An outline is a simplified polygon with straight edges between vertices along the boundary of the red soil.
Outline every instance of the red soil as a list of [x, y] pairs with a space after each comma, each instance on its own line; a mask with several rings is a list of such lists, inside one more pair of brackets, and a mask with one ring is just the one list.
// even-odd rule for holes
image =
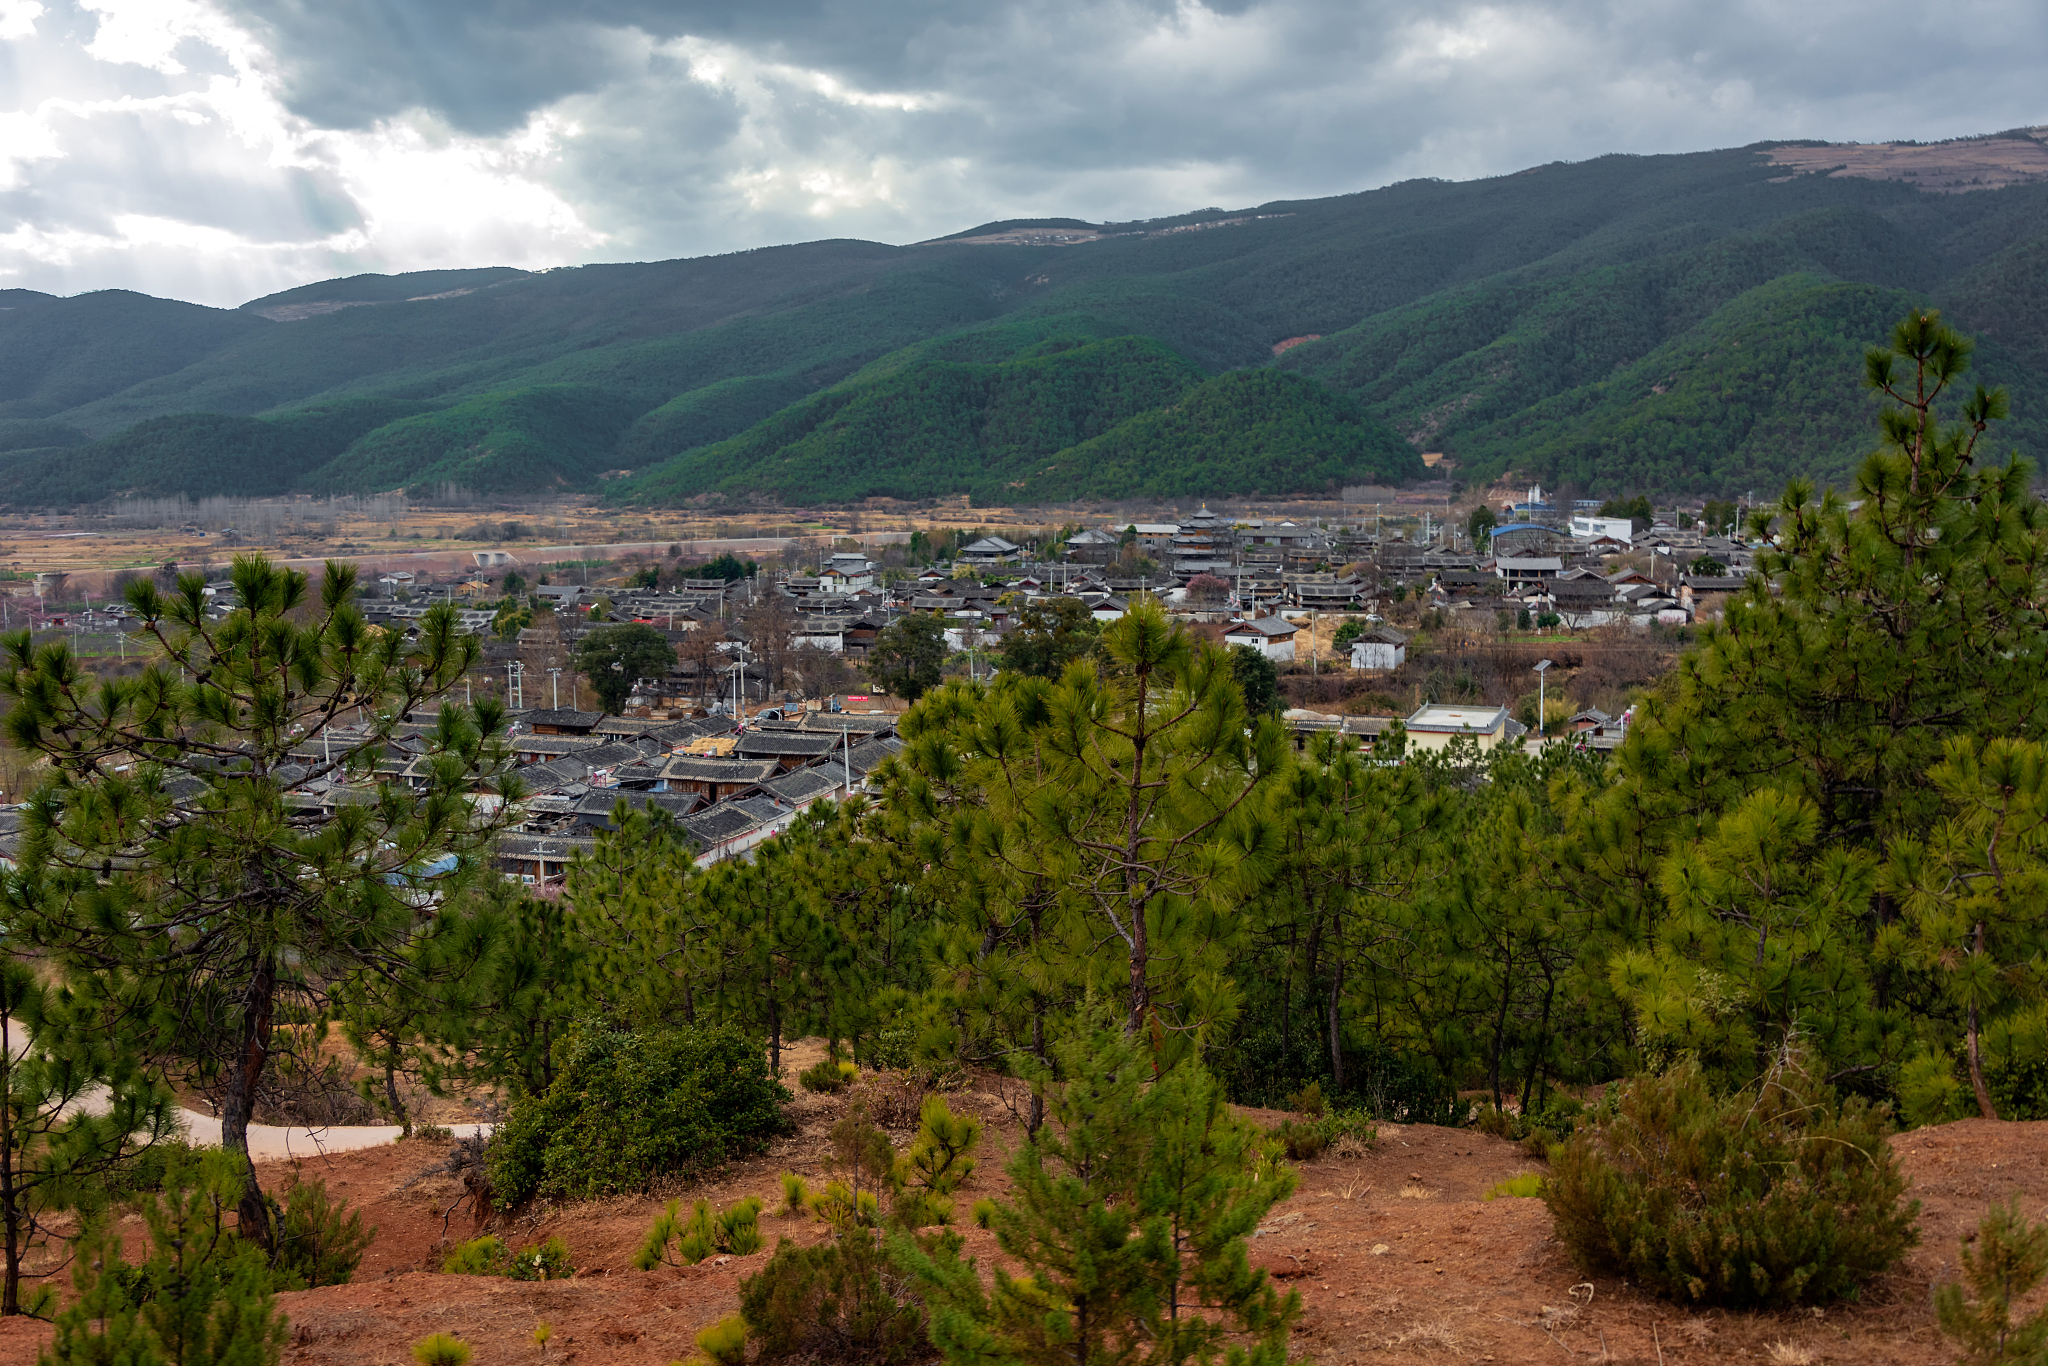
[[[2048, 1123], [1963, 1122], [1901, 1135], [1894, 1141], [1922, 1208], [1922, 1244], [1857, 1304], [1778, 1314], [1695, 1313], [1577, 1271], [1554, 1238], [1540, 1200], [1480, 1198], [1496, 1182], [1536, 1167], [1511, 1144], [1469, 1131], [1386, 1125], [1372, 1154], [1303, 1164], [1299, 1191], [1276, 1210], [1253, 1245], [1255, 1261], [1303, 1292], [1298, 1350], [1327, 1366], [1359, 1360], [1488, 1361], [1580, 1360], [1651, 1363], [1846, 1362], [1922, 1366], [1954, 1359], [1930, 1313], [1931, 1286], [1954, 1275], [1958, 1238], [1992, 1202], [2021, 1192], [2035, 1218], [2048, 1183]], [[629, 1262], [664, 1195], [635, 1196], [539, 1211], [495, 1230], [517, 1245], [558, 1234], [569, 1244], [580, 1273], [572, 1280], [538, 1284], [440, 1274], [444, 1213], [459, 1192], [446, 1176], [420, 1176], [442, 1160], [445, 1144], [415, 1141], [303, 1163], [300, 1172], [361, 1207], [378, 1232], [354, 1284], [280, 1296], [293, 1331], [285, 1359], [294, 1366], [410, 1366], [409, 1345], [432, 1332], [451, 1332], [476, 1345], [478, 1366], [667, 1363], [692, 1355], [694, 1332], [735, 1310], [739, 1281], [765, 1263], [768, 1253], [639, 1273]], [[670, 1194], [724, 1203], [754, 1193], [775, 1207], [779, 1171], [823, 1178], [827, 1130], [844, 1101], [805, 1095], [792, 1107], [801, 1131], [763, 1158]], [[963, 1216], [975, 1198], [1004, 1193], [1003, 1160], [1020, 1129], [998, 1094], [972, 1091], [954, 1101], [989, 1121], [983, 1163], [956, 1203]], [[17, 1319], [0, 1325], [0, 1366], [29, 1366], [49, 1328]], [[809, 1242], [823, 1235], [815, 1221], [764, 1217], [764, 1233]], [[991, 1234], [964, 1226], [968, 1252], [987, 1261], [996, 1254]], [[457, 1211], [446, 1239], [474, 1236], [471, 1219]], [[541, 1320], [555, 1330], [544, 1357], [530, 1335]], [[285, 1164], [268, 1164], [266, 1181], [282, 1182]]]

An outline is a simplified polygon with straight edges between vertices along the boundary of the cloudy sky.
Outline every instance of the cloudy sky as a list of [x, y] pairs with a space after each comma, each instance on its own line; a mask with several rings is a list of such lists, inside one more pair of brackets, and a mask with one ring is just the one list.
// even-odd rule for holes
[[333, 274], [492, 264], [528, 266], [695, 255], [838, 235], [904, 243], [1007, 216], [1127, 218], [1357, 190], [1421, 175], [1463, 179], [1613, 151], [1686, 151], [1774, 138], [1933, 139], [2048, 121], [2048, 7], [2039, 0], [1718, 0], [1504, 0], [1486, 5], [1398, 0], [242, 0], [0, 0], [0, 285], [68, 294], [116, 286], [222, 306]]

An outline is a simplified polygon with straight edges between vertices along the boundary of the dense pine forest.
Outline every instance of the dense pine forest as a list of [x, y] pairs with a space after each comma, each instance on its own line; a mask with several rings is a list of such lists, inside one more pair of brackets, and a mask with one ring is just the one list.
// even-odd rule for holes
[[[1511, 473], [1592, 491], [1730, 494], [1806, 477], [1843, 488], [1859, 464], [1871, 402], [1851, 382], [1863, 339], [1908, 305], [1934, 305], [1979, 336], [1978, 369], [2013, 395], [2009, 439], [2034, 452], [2048, 395], [2048, 184], [1942, 194], [1894, 181], [1783, 171], [1763, 147], [1674, 156], [1608, 157], [1468, 183], [1413, 181], [1363, 194], [1090, 227], [1076, 246], [973, 242], [980, 229], [910, 247], [834, 240], [699, 259], [526, 273], [498, 268], [331, 280], [220, 311], [111, 290], [64, 300], [17, 289], [0, 297], [0, 496], [24, 507], [88, 502], [115, 494], [346, 492], [461, 484], [485, 493], [604, 488], [622, 499], [789, 502], [968, 493], [975, 501], [1302, 492], [1413, 476], [1408, 451], [1448, 451], [1468, 481]], [[1288, 383], [1208, 384], [1244, 373], [1289, 376]]]

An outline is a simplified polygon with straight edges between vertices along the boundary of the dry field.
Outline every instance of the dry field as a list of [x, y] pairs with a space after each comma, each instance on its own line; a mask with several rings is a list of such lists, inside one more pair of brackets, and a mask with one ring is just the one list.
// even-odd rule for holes
[[[271, 500], [243, 504], [232, 539], [200, 521], [159, 526], [123, 525], [133, 519], [96, 513], [0, 513], [0, 568], [24, 575], [53, 571], [73, 575], [72, 586], [100, 593], [116, 571], [156, 568], [169, 561], [188, 568], [224, 564], [236, 553], [256, 550], [282, 560], [313, 564], [328, 558], [350, 559], [371, 568], [450, 571], [472, 565], [475, 550], [500, 549], [527, 563], [654, 553], [680, 543], [688, 556], [710, 558], [725, 549], [760, 559], [791, 548], [802, 559], [844, 537], [860, 539], [870, 546], [901, 540], [915, 530], [1058, 527], [1161, 519], [1194, 512], [1194, 506], [968, 507], [964, 498], [921, 507], [876, 498], [855, 509], [770, 509], [713, 516], [681, 510], [623, 510], [586, 498], [530, 504], [481, 502], [470, 506], [407, 505], [397, 500]], [[1384, 505], [1306, 501], [1254, 504], [1216, 503], [1229, 516], [1357, 521], [1381, 505], [1390, 519], [1427, 507], [1442, 515], [1441, 493], [1388, 491]], [[501, 530], [516, 523], [521, 535], [462, 536], [482, 526]], [[29, 592], [26, 582], [16, 582], [11, 591]], [[206, 536], [180, 528], [206, 526]]]

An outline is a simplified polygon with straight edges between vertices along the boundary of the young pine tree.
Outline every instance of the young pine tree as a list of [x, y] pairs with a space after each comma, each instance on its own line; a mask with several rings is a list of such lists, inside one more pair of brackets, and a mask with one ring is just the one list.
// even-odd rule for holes
[[2048, 1309], [2041, 1309], [2015, 1324], [2011, 1306], [2030, 1292], [2048, 1272], [2048, 1225], [2032, 1225], [2023, 1217], [2016, 1198], [2008, 1204], [1993, 1206], [1980, 1223], [1974, 1248], [1967, 1241], [1960, 1250], [1961, 1271], [1971, 1293], [1967, 1300], [1962, 1283], [1951, 1282], [1938, 1287], [1934, 1298], [1942, 1330], [1964, 1348], [1963, 1366], [2030, 1366], [2048, 1359]]
[[990, 1219], [1004, 1253], [1027, 1268], [1024, 1277], [996, 1268], [992, 1289], [984, 1289], [974, 1262], [961, 1262], [947, 1242], [921, 1247], [905, 1233], [891, 1236], [892, 1257], [917, 1274], [931, 1307], [931, 1339], [948, 1362], [1010, 1361], [1032, 1366], [1114, 1363], [1155, 1366], [1210, 1359], [1234, 1337], [1250, 1336], [1250, 1347], [1229, 1345], [1228, 1357], [1247, 1366], [1283, 1366], [1300, 1299], [1279, 1293], [1246, 1259], [1246, 1234], [1293, 1186], [1292, 1174], [1269, 1163], [1256, 1132], [1227, 1115], [1218, 1084], [1193, 1062], [1183, 1062], [1153, 1081], [1150, 1055], [1115, 1025], [1102, 1024], [1056, 1051], [1063, 1080], [1051, 1088], [1049, 1120], [1012, 1159], [1013, 1201], [996, 1206]]
[[229, 1221], [243, 1188], [242, 1164], [234, 1154], [216, 1150], [172, 1170], [161, 1193], [144, 1206], [152, 1255], [138, 1267], [124, 1262], [118, 1236], [89, 1227], [73, 1265], [75, 1301], [56, 1318], [56, 1335], [37, 1363], [47, 1366], [276, 1366], [288, 1334], [285, 1318], [276, 1310], [269, 1265], [261, 1247], [238, 1236]]

